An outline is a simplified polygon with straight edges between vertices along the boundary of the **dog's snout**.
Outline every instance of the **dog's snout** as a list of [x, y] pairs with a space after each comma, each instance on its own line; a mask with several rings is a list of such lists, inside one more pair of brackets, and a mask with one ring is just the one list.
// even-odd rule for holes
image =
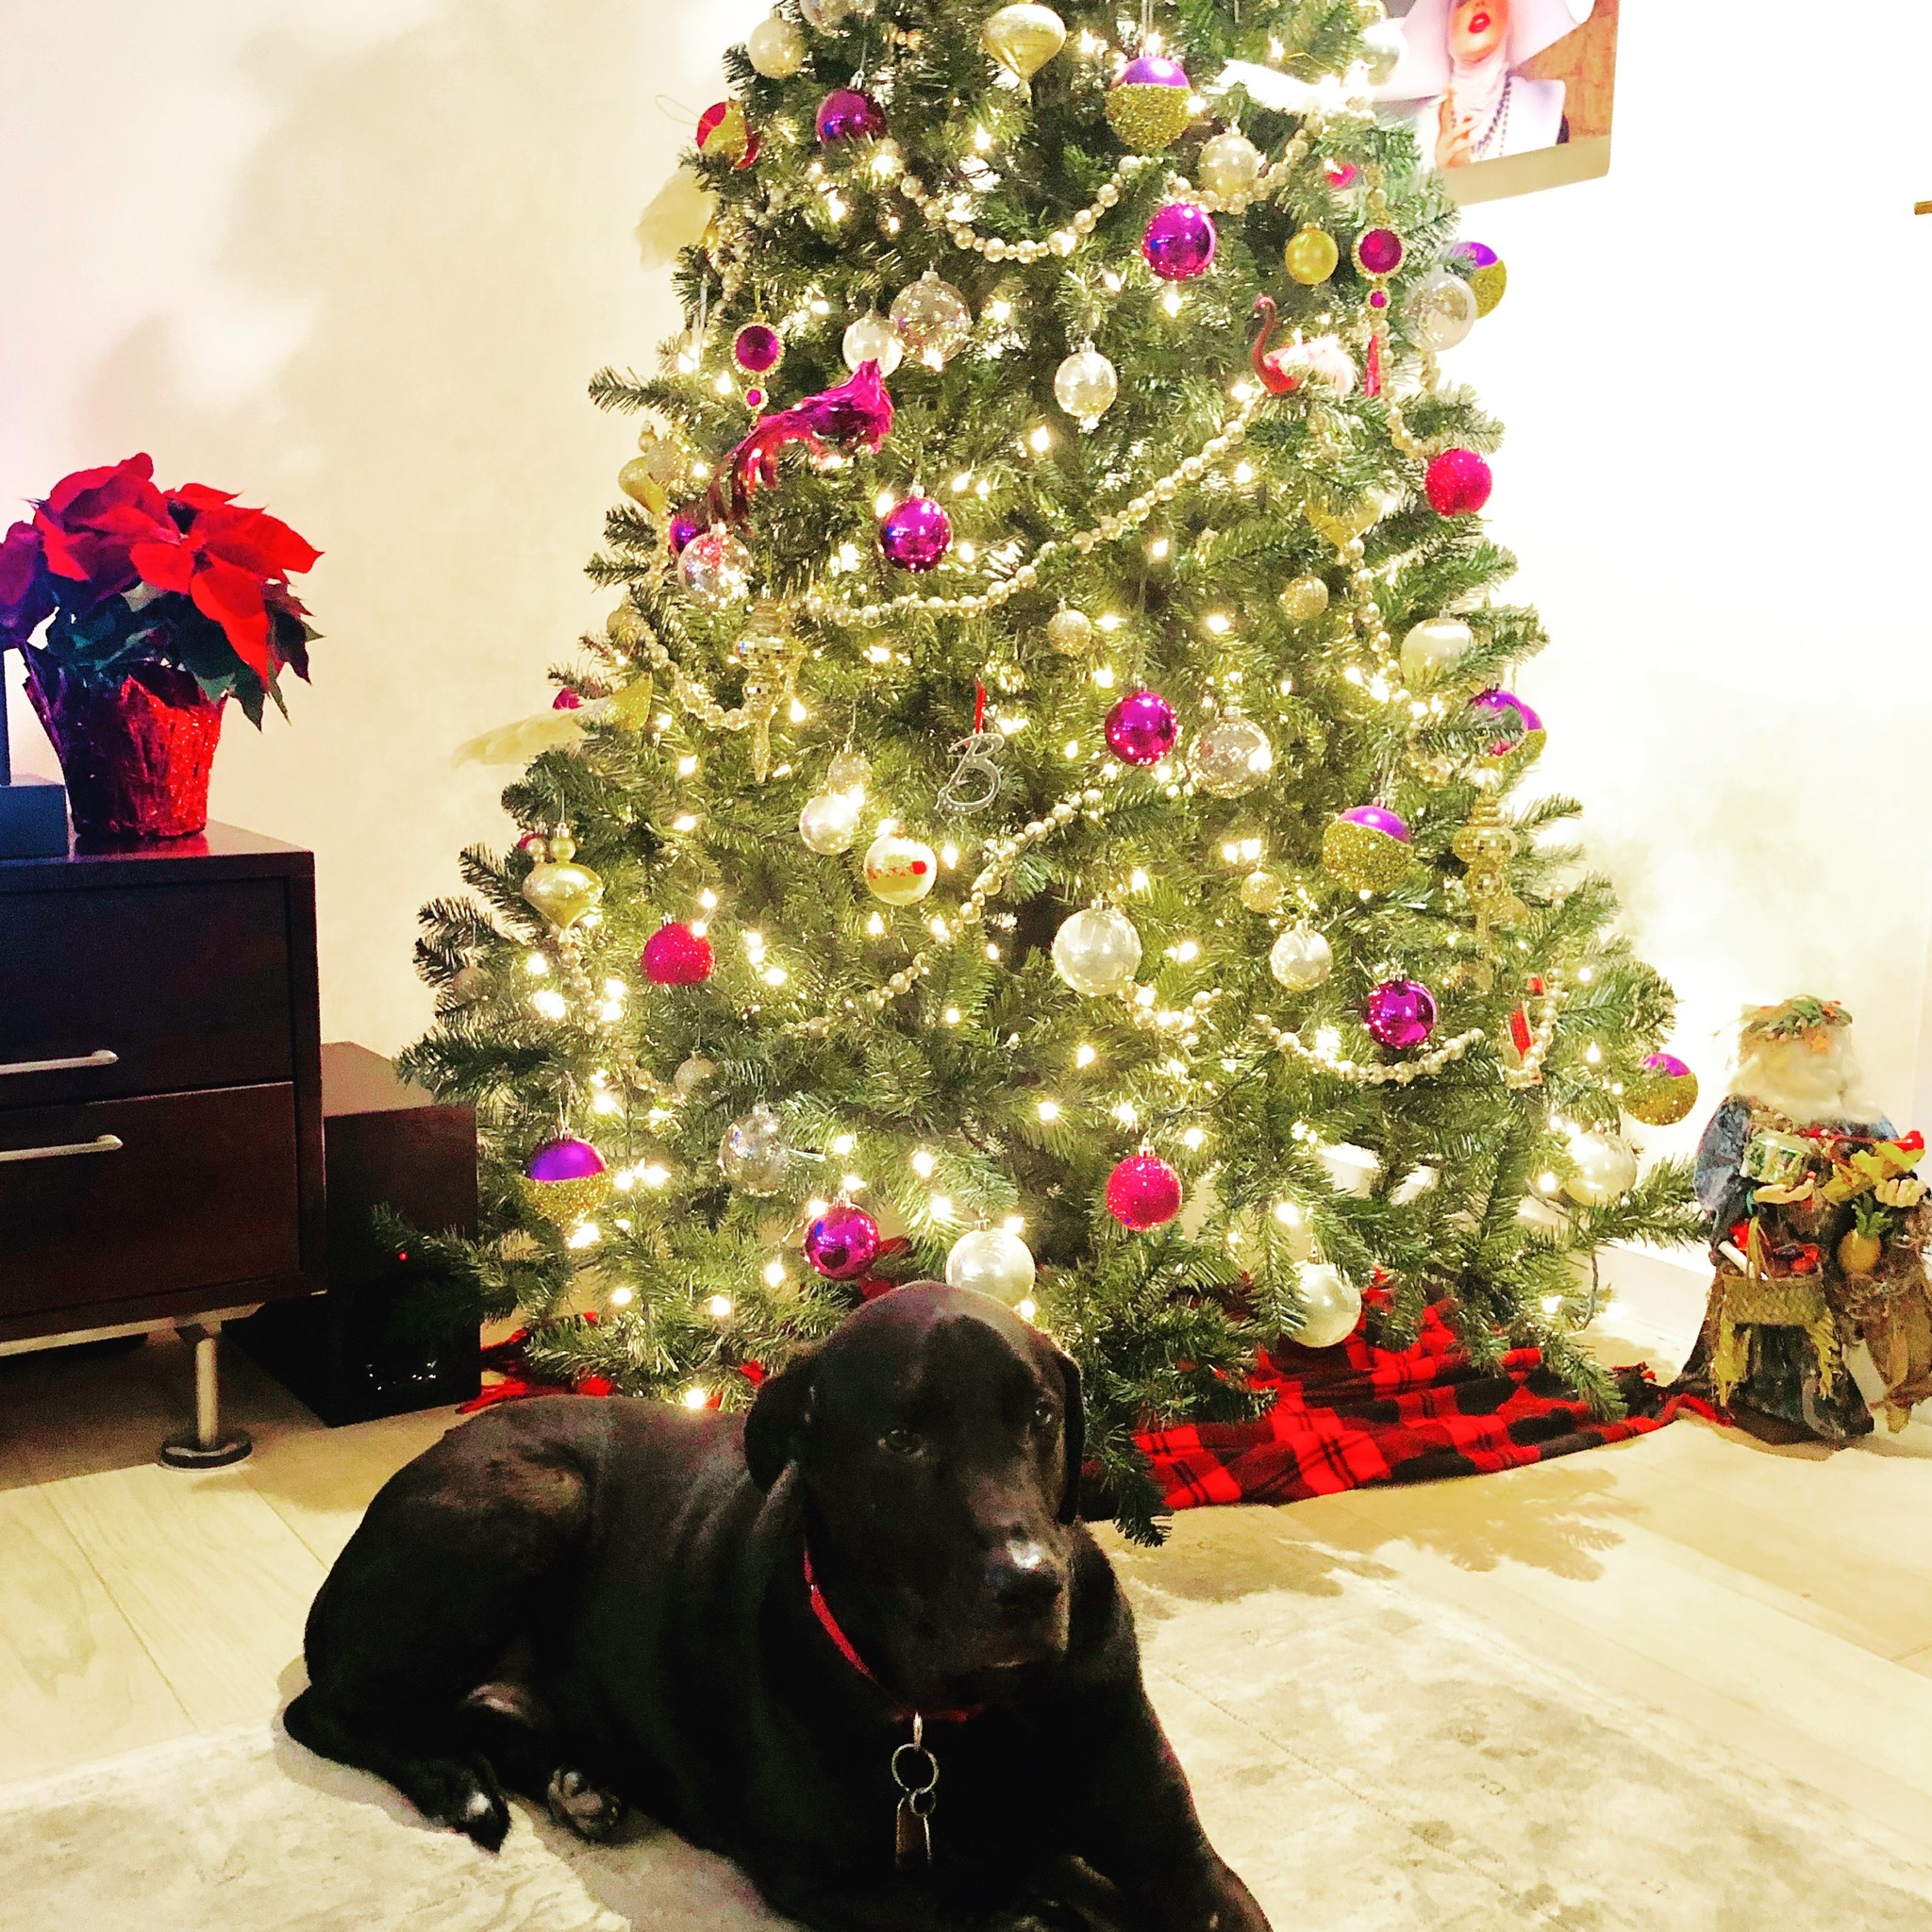
[[1044, 1548], [1036, 1539], [1016, 1537], [1008, 1540], [988, 1557], [985, 1576], [991, 1595], [1002, 1608], [1017, 1611], [1041, 1611], [1060, 1597], [1065, 1582]]

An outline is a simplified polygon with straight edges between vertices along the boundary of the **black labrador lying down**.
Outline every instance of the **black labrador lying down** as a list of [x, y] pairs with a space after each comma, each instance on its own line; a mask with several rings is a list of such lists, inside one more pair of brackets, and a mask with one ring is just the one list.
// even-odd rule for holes
[[288, 1707], [287, 1729], [311, 1750], [387, 1777], [423, 1812], [494, 1850], [509, 1827], [505, 1789], [539, 1798], [586, 1837], [607, 1837], [628, 1804], [741, 1864], [774, 1907], [824, 1932], [974, 1932], [1089, 1923], [1065, 1906], [1067, 1874], [1098, 1873], [1123, 1919], [1150, 1932], [1268, 1932], [1260, 1907], [1205, 1839], [1185, 1777], [1143, 1690], [1132, 1618], [1105, 1556], [1074, 1519], [1083, 1426], [1077, 1369], [1044, 1338], [991, 1299], [924, 1282], [867, 1304], [821, 1346], [764, 1384], [747, 1419], [684, 1413], [656, 1401], [553, 1399], [502, 1407], [453, 1431], [382, 1490], [316, 1599], [306, 1633], [310, 1687]]

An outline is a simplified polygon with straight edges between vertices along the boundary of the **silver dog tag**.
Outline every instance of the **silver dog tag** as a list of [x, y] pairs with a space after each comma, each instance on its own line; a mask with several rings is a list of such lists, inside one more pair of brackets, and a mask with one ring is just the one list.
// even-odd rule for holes
[[891, 1760], [891, 1776], [903, 1794], [895, 1813], [895, 1866], [902, 1871], [925, 1870], [932, 1864], [931, 1818], [939, 1774], [938, 1761], [924, 1744], [923, 1716], [913, 1713], [911, 1740], [895, 1748]]

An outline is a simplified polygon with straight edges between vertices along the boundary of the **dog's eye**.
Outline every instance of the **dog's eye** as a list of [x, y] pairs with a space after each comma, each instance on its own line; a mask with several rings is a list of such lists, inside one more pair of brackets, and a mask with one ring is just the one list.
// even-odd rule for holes
[[917, 1454], [923, 1445], [921, 1437], [913, 1431], [902, 1427], [891, 1431], [881, 1439], [883, 1448], [896, 1455], [908, 1457]]
[[1042, 1431], [1057, 1427], [1059, 1420], [1058, 1409], [1049, 1399], [1042, 1397], [1036, 1406], [1032, 1419], [1034, 1427]]

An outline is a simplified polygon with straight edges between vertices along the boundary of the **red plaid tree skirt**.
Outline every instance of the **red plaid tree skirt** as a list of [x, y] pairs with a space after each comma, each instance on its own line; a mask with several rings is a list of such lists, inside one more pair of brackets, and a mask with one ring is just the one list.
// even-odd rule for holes
[[1137, 1437], [1169, 1508], [1243, 1503], [1284, 1503], [1373, 1485], [1415, 1482], [1511, 1469], [1646, 1434], [1665, 1425], [1687, 1408], [1716, 1421], [1715, 1413], [1695, 1398], [1661, 1395], [1641, 1368], [1619, 1373], [1630, 1414], [1621, 1422], [1596, 1419], [1534, 1348], [1510, 1351], [1493, 1372], [1474, 1366], [1444, 1320], [1431, 1307], [1413, 1346], [1398, 1354], [1372, 1345], [1360, 1329], [1341, 1345], [1314, 1352], [1291, 1345], [1258, 1357], [1253, 1385], [1275, 1395], [1265, 1415], [1245, 1423], [1180, 1425]]

